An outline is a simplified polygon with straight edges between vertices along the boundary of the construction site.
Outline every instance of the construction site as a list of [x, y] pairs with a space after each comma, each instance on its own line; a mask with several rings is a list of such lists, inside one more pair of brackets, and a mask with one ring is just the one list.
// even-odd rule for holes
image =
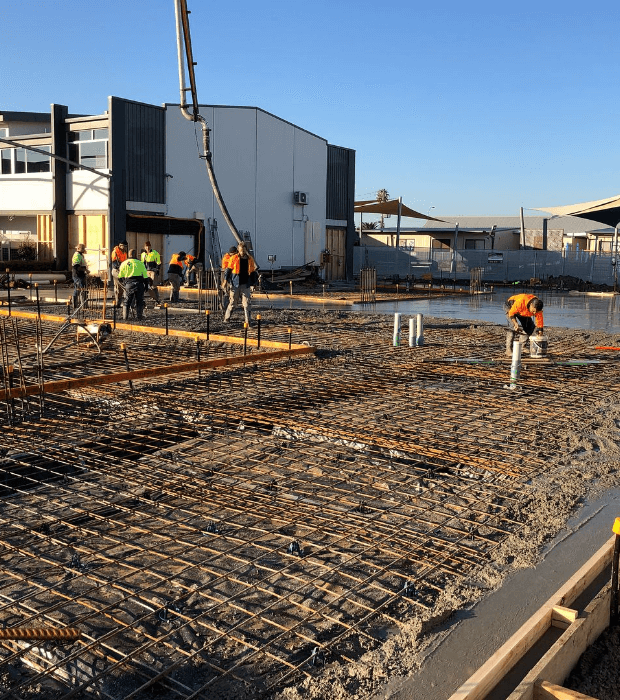
[[535, 565], [541, 550], [590, 494], [617, 484], [618, 378], [617, 337], [555, 328], [549, 353], [543, 360], [524, 357], [517, 380], [505, 351], [505, 329], [491, 323], [425, 318], [423, 338], [394, 344], [391, 316], [320, 310], [262, 310], [251, 328], [238, 322], [224, 328], [221, 315], [189, 300], [181, 309], [148, 310], [146, 321], [121, 323], [98, 302], [74, 315], [52, 301], [0, 307], [0, 346], [2, 351], [0, 497], [2, 572], [0, 594], [0, 699], [7, 698], [371, 698], [379, 693], [391, 677], [407, 678], [423, 664], [421, 653], [441, 624], [498, 586], [511, 570]]

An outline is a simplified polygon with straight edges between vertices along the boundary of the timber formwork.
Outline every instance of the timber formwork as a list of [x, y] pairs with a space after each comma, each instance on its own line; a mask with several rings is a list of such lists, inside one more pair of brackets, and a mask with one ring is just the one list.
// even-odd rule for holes
[[[98, 384], [96, 378], [132, 370], [196, 361], [196, 339], [119, 329], [97, 349], [75, 341], [36, 361], [37, 352], [54, 329], [24, 318], [3, 323], [3, 365], [13, 364], [19, 344], [22, 372], [11, 390], [5, 381], [4, 423], [0, 437], [0, 567], [0, 622], [4, 628], [80, 629], [80, 638], [64, 645], [0, 638], [0, 699], [30, 697], [35, 687], [42, 697], [147, 698], [156, 693], [172, 698], [234, 698], [267, 695], [303, 677], [320, 674], [328, 661], [353, 661], [419, 614], [428, 619], [443, 591], [489, 562], [504, 540], [522, 527], [524, 490], [560, 448], [548, 434], [560, 435], [590, 398], [615, 398], [619, 372], [613, 353], [594, 353], [591, 348], [555, 347], [551, 361], [525, 363], [517, 390], [510, 390], [501, 334], [494, 327], [441, 324], [426, 329], [425, 346], [392, 348], [390, 322], [351, 316], [327, 324], [319, 318], [289, 328], [269, 327], [268, 338], [286, 347], [281, 357], [238, 342], [203, 341], [201, 359], [242, 358], [235, 366], [201, 364], [158, 378]], [[47, 390], [57, 381], [82, 378], [93, 380], [59, 393]], [[300, 356], [286, 355], [287, 344], [318, 351]], [[29, 397], [17, 390], [29, 385], [40, 389]]]

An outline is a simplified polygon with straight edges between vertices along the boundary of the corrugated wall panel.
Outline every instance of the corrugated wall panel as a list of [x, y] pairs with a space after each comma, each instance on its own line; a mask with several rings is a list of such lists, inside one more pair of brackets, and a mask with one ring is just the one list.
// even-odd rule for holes
[[165, 112], [163, 108], [131, 102], [127, 102], [125, 112], [126, 168], [126, 201], [165, 204]]
[[350, 214], [349, 209], [351, 205], [352, 194], [350, 190], [350, 169], [352, 165], [352, 159], [354, 152], [349, 149], [328, 145], [327, 166], [327, 187], [326, 218], [338, 220], [348, 220]]

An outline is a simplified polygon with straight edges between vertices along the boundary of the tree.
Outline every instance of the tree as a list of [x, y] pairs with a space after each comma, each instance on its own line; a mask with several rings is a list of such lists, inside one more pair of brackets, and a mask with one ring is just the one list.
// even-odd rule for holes
[[362, 222], [362, 230], [376, 230], [377, 228], [377, 223], [379, 223], [375, 221], [372, 221], [368, 222]]
[[[380, 189], [376, 195], [376, 201], [380, 203], [384, 203], [388, 201], [390, 197], [389, 192], [385, 189]], [[382, 232], [384, 228], [384, 216], [385, 215], [381, 214], [380, 228]]]

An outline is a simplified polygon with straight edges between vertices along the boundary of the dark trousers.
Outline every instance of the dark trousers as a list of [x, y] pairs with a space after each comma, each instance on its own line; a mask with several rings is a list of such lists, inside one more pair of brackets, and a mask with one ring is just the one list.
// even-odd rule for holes
[[131, 306], [135, 303], [138, 321], [142, 319], [144, 306], [144, 288], [145, 286], [142, 277], [131, 277], [125, 279], [125, 288], [123, 300], [123, 315], [124, 319], [127, 319]]
[[87, 297], [86, 282], [86, 276], [80, 276], [74, 273], [72, 275], [74, 287], [73, 294], [73, 303], [74, 309], [77, 309], [81, 304], [86, 302]]

